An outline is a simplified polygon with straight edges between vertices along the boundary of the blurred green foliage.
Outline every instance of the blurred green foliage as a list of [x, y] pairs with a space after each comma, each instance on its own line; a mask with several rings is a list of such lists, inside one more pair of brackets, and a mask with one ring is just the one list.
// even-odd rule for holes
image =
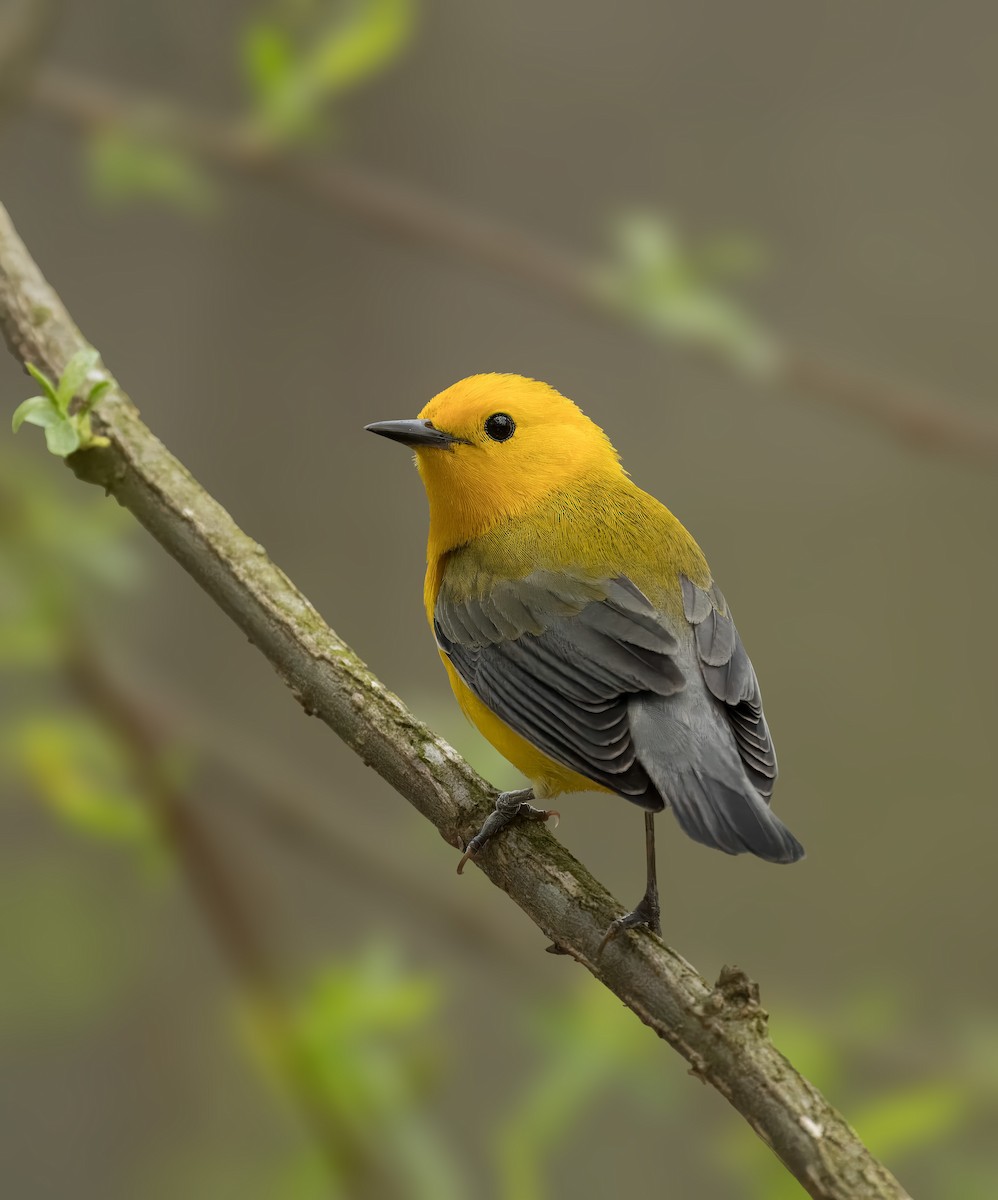
[[110, 125], [96, 130], [85, 143], [85, 168], [91, 194], [100, 204], [118, 206], [137, 201], [155, 201], [193, 216], [203, 216], [213, 211], [218, 201], [215, 186], [189, 152], [176, 143], [168, 129], [154, 122], [143, 126]]
[[764, 261], [760, 245], [743, 235], [718, 235], [699, 241], [684, 239], [673, 221], [651, 212], [633, 212], [619, 217], [612, 231], [611, 258], [593, 275], [592, 286], [600, 299], [653, 333], [720, 355], [741, 369], [759, 374], [773, 370], [778, 356], [775, 340], [754, 321], [731, 292], [733, 283], [758, 273]]
[[546, 1006], [531, 1023], [536, 1051], [534, 1076], [527, 1080], [519, 1100], [495, 1127], [493, 1152], [502, 1200], [541, 1200], [556, 1193], [545, 1175], [546, 1164], [561, 1142], [569, 1141], [588, 1110], [616, 1083], [635, 1105], [639, 1100], [665, 1114], [675, 1101], [672, 1076], [667, 1076], [650, 1040], [650, 1032], [634, 1019], [611, 993], [584, 980], [573, 992]]
[[[989, 1123], [998, 1118], [995, 1087], [986, 1085], [975, 1067], [975, 1054], [966, 1043], [948, 1046], [945, 1059], [911, 1062], [904, 1048], [918, 1044], [913, 1030], [905, 1027], [903, 1000], [894, 991], [868, 988], [844, 1000], [835, 1014], [821, 1018], [783, 1009], [770, 1020], [775, 1043], [813, 1083], [843, 1111], [873, 1154], [890, 1163], [903, 1181], [906, 1161], [930, 1156], [941, 1185], [940, 1194], [971, 1195], [958, 1190], [948, 1191], [945, 1181], [966, 1153], [961, 1144], [973, 1138], [973, 1124], [986, 1113]], [[805, 1191], [747, 1129], [733, 1126], [724, 1142], [724, 1162], [752, 1200], [798, 1200]], [[998, 1173], [993, 1162], [988, 1170], [992, 1196], [998, 1193]], [[932, 1167], [923, 1167], [923, 1175], [932, 1173]]]
[[[232, 136], [245, 140], [248, 149], [315, 142], [337, 131], [334, 108], [344, 95], [375, 79], [397, 61], [412, 39], [416, 14], [415, 0], [272, 0], [248, 20], [237, 38], [240, 64], [250, 107]], [[149, 105], [124, 114], [117, 123], [105, 124], [90, 133], [84, 145], [86, 174], [91, 194], [100, 203], [114, 205], [151, 200], [192, 216], [206, 216], [218, 207], [217, 189], [188, 143], [187, 123], [164, 105]]]
[[5, 453], [0, 456], [0, 670], [58, 668], [63, 661], [80, 620], [110, 592], [134, 586], [139, 577], [138, 562], [129, 538], [135, 526], [128, 515], [96, 494], [81, 490], [71, 504], [47, 473]]
[[276, 0], [245, 26], [240, 47], [242, 71], [252, 100], [251, 131], [257, 136], [274, 143], [314, 139], [328, 130], [329, 108], [345, 93], [373, 80], [396, 61], [411, 39], [415, 15], [414, 0]]
[[375, 941], [355, 959], [326, 965], [294, 1006], [286, 1033], [279, 1041], [281, 1076], [303, 1091], [336, 1130], [333, 1170], [340, 1175], [333, 1181], [346, 1196], [352, 1194], [358, 1173], [376, 1174], [391, 1193], [420, 1200], [454, 1200], [468, 1194], [454, 1148], [432, 1117], [429, 1096], [440, 1071], [444, 1044], [439, 1019], [442, 988], [437, 980], [407, 972], [395, 948]]
[[87, 835], [112, 841], [129, 843], [153, 852], [158, 846], [158, 836], [150, 808], [136, 792], [123, 748], [111, 730], [88, 714], [71, 711], [65, 714], [49, 713], [25, 717], [4, 732], [0, 753], [11, 769], [18, 770], [44, 805], [70, 826]]
[[[238, 40], [240, 67], [247, 91], [250, 109], [230, 132], [250, 151], [319, 143], [337, 132], [336, 106], [345, 94], [377, 78], [396, 62], [412, 41], [416, 18], [416, 0], [272, 0], [246, 21]], [[760, 273], [765, 257], [758, 242], [742, 234], [718, 234], [696, 240], [683, 236], [675, 222], [652, 211], [623, 212], [612, 225], [610, 251], [590, 275], [589, 286], [598, 301], [653, 334], [719, 356], [748, 375], [770, 375], [778, 365], [781, 349], [735, 293], [736, 285]], [[162, 107], [135, 113], [92, 134], [87, 144], [88, 175], [93, 195], [104, 202], [155, 200], [196, 216], [210, 211], [216, 203], [215, 191], [183, 134], [187, 119]], [[49, 435], [61, 445], [64, 431]]]

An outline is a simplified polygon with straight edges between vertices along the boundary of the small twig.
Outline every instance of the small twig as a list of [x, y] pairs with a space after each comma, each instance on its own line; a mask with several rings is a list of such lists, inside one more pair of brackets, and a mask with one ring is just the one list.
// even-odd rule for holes
[[[321, 164], [260, 140], [238, 124], [191, 114], [174, 104], [129, 93], [120, 88], [60, 70], [47, 69], [37, 80], [32, 95], [38, 109], [75, 128], [90, 132], [110, 127], [124, 127], [165, 137], [203, 159], [237, 173], [271, 179], [307, 199], [335, 209], [384, 236], [415, 242], [480, 265], [605, 321], [640, 332], [593, 286], [594, 264], [498, 221], [353, 164]], [[795, 400], [803, 396], [874, 425], [910, 446], [988, 468], [998, 467], [998, 427], [936, 401], [914, 397], [910, 388], [894, 385], [830, 359], [784, 344], [770, 381]]]
[[[79, 478], [104, 488], [133, 514], [271, 661], [308, 714], [316, 715], [437, 827], [447, 842], [459, 848], [466, 832], [479, 827], [496, 795], [451, 748], [417, 720], [336, 635], [291, 582], [141, 422], [136, 408], [113, 380], [94, 415], [110, 444], [74, 454], [67, 461]], [[535, 824], [510, 831], [475, 860], [485, 876], [510, 895], [552, 942], [572, 955], [690, 1063], [694, 1072], [722, 1093], [816, 1200], [905, 1200], [904, 1189], [818, 1091], [772, 1045], [754, 984], [739, 970], [727, 967], [713, 989], [687, 962], [647, 931], [614, 942], [601, 958], [597, 951], [604, 929], [623, 907], [544, 829]], [[55, 292], [47, 284], [0, 207], [0, 325], [14, 355], [59, 378], [68, 359], [86, 345]]]

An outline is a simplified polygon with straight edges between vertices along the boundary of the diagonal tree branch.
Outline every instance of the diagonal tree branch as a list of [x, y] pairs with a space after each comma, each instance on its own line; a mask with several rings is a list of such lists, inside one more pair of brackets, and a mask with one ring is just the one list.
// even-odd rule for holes
[[[121, 126], [167, 139], [204, 160], [239, 174], [272, 180], [306, 199], [338, 211], [381, 234], [430, 247], [529, 286], [563, 304], [601, 320], [625, 324], [628, 320], [593, 283], [596, 264], [553, 246], [504, 223], [353, 164], [324, 165], [262, 141], [237, 123], [193, 114], [172, 103], [134, 94], [104, 82], [49, 68], [37, 78], [31, 94], [37, 109], [88, 133]], [[992, 470], [998, 467], [998, 426], [946, 404], [804, 348], [784, 344], [769, 381], [793, 399], [805, 398], [873, 425], [904, 444]]]
[[[99, 404], [97, 422], [111, 444], [75, 454], [68, 462], [79, 478], [101, 486], [126, 506], [270, 660], [308, 714], [318, 716], [434, 825], [455, 848], [492, 807], [495, 794], [448, 745], [414, 718], [325, 623], [301, 593], [142, 423], [135, 407], [114, 382]], [[771, 1043], [755, 985], [737, 968], [725, 968], [713, 988], [677, 954], [648, 932], [612, 943], [601, 960], [595, 955], [604, 929], [622, 906], [545, 830], [536, 826], [512, 831], [476, 861], [486, 876], [507, 893], [554, 943], [573, 956], [691, 1064], [692, 1072], [719, 1090], [774, 1151], [812, 1197], [822, 1200], [905, 1200], [907, 1193], [809, 1081], [799, 1074]], [[0, 324], [13, 355], [59, 377], [71, 355], [87, 344], [20, 241], [5, 211], [0, 207]]]

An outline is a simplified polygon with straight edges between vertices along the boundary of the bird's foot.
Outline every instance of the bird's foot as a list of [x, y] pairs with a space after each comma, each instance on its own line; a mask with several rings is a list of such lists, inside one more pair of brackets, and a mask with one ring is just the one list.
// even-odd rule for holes
[[607, 929], [597, 950], [597, 958], [601, 956], [607, 944], [614, 939], [623, 931], [634, 928], [646, 927], [656, 934], [661, 934], [660, 908], [657, 894], [646, 894], [636, 908], [613, 921]]
[[545, 810], [536, 808], [529, 802], [535, 798], [532, 788], [518, 791], [500, 793], [496, 801], [494, 811], [490, 813], [479, 832], [468, 842], [464, 853], [457, 867], [457, 873], [462, 874], [466, 863], [475, 857], [492, 837], [512, 823], [519, 820], [545, 821], [552, 817], [557, 818], [561, 815], [554, 810]]

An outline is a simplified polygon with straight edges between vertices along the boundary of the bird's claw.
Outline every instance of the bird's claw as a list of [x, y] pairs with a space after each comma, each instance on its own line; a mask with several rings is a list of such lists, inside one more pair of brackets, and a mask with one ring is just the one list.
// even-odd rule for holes
[[535, 798], [531, 789], [518, 792], [501, 793], [497, 798], [493, 812], [487, 817], [480, 830], [468, 843], [457, 867], [457, 873], [461, 875], [467, 862], [474, 859], [480, 851], [494, 835], [517, 820], [546, 821], [553, 817], [557, 823], [560, 818], [560, 813], [554, 810], [545, 810], [534, 807], [528, 800]]
[[632, 928], [648, 928], [652, 933], [661, 934], [660, 911], [657, 897], [652, 898], [646, 895], [635, 909], [614, 920], [607, 929], [597, 949], [596, 958], [601, 957], [606, 945], [617, 937], [619, 933]]

